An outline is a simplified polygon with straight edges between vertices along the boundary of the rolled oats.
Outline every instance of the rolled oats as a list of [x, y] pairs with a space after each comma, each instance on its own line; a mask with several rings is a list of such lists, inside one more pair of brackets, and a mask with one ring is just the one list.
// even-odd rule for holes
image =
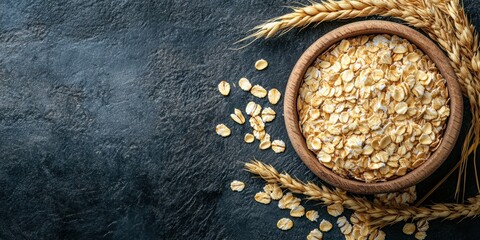
[[278, 200], [282, 198], [283, 196], [283, 192], [281, 188], [276, 184], [268, 184], [264, 187], [264, 191], [268, 194], [269, 194], [272, 199], [274, 200]]
[[259, 85], [255, 85], [250, 89], [250, 93], [256, 97], [261, 98], [263, 98], [267, 96], [267, 90], [261, 86]]
[[245, 184], [243, 182], [236, 180], [235, 180], [230, 183], [230, 187], [232, 191], [236, 191], [238, 192], [243, 191], [244, 187], [245, 189]]
[[349, 222], [345, 216], [343, 216], [337, 219], [337, 224], [341, 231], [344, 235], [347, 235], [351, 233], [353, 229], [353, 227], [350, 222]]
[[416, 224], [418, 231], [422, 232], [426, 232], [429, 228], [429, 222], [423, 219], [421, 220], [419, 220]]
[[273, 88], [268, 91], [268, 99], [271, 104], [275, 105], [279, 102], [281, 95], [281, 94], [278, 89], [274, 88]]
[[290, 214], [290, 216], [299, 218], [300, 217], [304, 216], [305, 212], [305, 208], [303, 206], [299, 205], [300, 206], [297, 206], [291, 209]]
[[315, 221], [316, 222], [319, 217], [319, 215], [317, 211], [313, 210], [308, 210], [310, 211], [307, 211], [305, 215], [307, 219], [313, 222]]
[[270, 122], [274, 120], [276, 115], [275, 111], [272, 108], [268, 107], [266, 108], [264, 108], [261, 113], [262, 120], [265, 122]]
[[221, 136], [223, 137], [227, 137], [230, 136], [231, 132], [231, 131], [227, 126], [223, 124], [220, 124], [216, 126], [216, 133]]
[[230, 116], [232, 119], [234, 121], [239, 124], [244, 124], [245, 122], [245, 118], [242, 113], [239, 109], [235, 108], [233, 114], [230, 114]]
[[264, 204], [268, 204], [271, 202], [271, 198], [270, 195], [264, 192], [259, 192], [255, 194], [254, 199], [258, 202]]
[[281, 218], [277, 223], [277, 228], [278, 228], [285, 231], [291, 229], [293, 226], [293, 221], [287, 218]]
[[218, 85], [218, 89], [221, 94], [225, 96], [228, 96], [230, 92], [230, 84], [227, 82], [223, 80], [224, 81], [221, 81]]
[[339, 175], [367, 182], [384, 181], [402, 176], [426, 162], [432, 153], [439, 146], [450, 110], [448, 104], [449, 100], [445, 80], [428, 56], [407, 41], [396, 36], [378, 35], [374, 36], [361, 36], [343, 40], [318, 57], [306, 71], [297, 101], [300, 126], [309, 149], [314, 152], [321, 163]]
[[285, 145], [284, 141], [280, 140], [275, 140], [271, 143], [271, 146], [272, 150], [276, 153], [281, 153], [285, 151]]
[[238, 83], [240, 88], [244, 91], [250, 91], [251, 87], [252, 89], [252, 84], [250, 82], [247, 78], [241, 78]]
[[249, 133], [247, 133], [246, 135], [245, 133], [244, 140], [246, 143], [253, 143], [255, 139], [254, 135], [253, 135]]
[[289, 193], [284, 194], [282, 198], [280, 199], [278, 203], [278, 207], [281, 209], [292, 209], [297, 206], [299, 206], [301, 201], [300, 199], [293, 196], [292, 193], [288, 192]]
[[261, 131], [264, 130], [265, 126], [265, 124], [260, 116], [254, 116], [249, 119], [250, 126], [255, 130], [257, 131]]
[[337, 203], [327, 206], [327, 210], [328, 214], [329, 214], [334, 217], [338, 217], [339, 216], [343, 213], [344, 209], [342, 205], [338, 203]]
[[402, 231], [407, 235], [412, 235], [415, 231], [416, 229], [415, 224], [411, 223], [406, 223], [403, 228]]
[[426, 232], [418, 232], [414, 234], [415, 238], [415, 239], [419, 240], [423, 240], [425, 239], [427, 235]]
[[255, 68], [260, 71], [263, 70], [268, 67], [268, 62], [264, 59], [259, 59], [261, 60], [257, 60], [255, 64]]
[[[271, 143], [270, 138], [265, 138], [265, 137], [261, 140], [260, 141], [259, 147], [261, 150], [265, 150], [271, 147]], [[266, 135], [268, 135], [267, 133]]]
[[264, 139], [265, 135], [266, 137], [266, 132], [265, 130], [261, 130], [259, 131], [253, 130], [253, 134], [254, 136], [257, 140], [261, 140]]
[[246, 113], [251, 116], [257, 116], [261, 113], [262, 109], [262, 107], [260, 105], [255, 103], [255, 102], [252, 101], [248, 103], [245, 110]]
[[323, 233], [317, 229], [315, 229], [311, 231], [307, 236], [307, 240], [322, 240], [323, 238]]
[[331, 230], [333, 226], [332, 223], [327, 220], [323, 219], [320, 223], [319, 228], [322, 232], [327, 232]]

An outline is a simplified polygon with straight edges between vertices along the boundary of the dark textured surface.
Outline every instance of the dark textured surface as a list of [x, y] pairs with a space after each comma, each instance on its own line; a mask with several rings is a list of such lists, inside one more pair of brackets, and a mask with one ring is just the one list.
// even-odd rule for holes
[[[276, 220], [289, 214], [272, 204], [266, 206], [253, 202], [252, 197], [265, 184], [242, 170], [243, 162], [255, 157], [305, 180], [318, 181], [301, 162], [287, 142], [287, 153], [276, 155], [271, 151], [260, 152], [256, 144], [248, 145], [241, 142], [248, 127], [235, 124], [227, 117], [234, 107], [242, 108], [254, 97], [233, 87], [230, 97], [222, 97], [216, 90], [217, 83], [223, 79], [236, 83], [242, 75], [268, 88], [277, 87], [283, 92], [290, 71], [303, 50], [324, 33], [347, 22], [326, 23], [300, 32], [294, 31], [280, 38], [256, 43], [240, 51], [231, 51], [232, 43], [245, 35], [247, 30], [262, 21], [289, 11], [282, 7], [292, 1], [195, 1], [177, 0], [99, 1], [95, 0], [73, 1], [19, 1], [7, 0], [0, 3], [0, 239], [302, 239], [317, 225], [304, 219], [296, 220], [294, 229], [284, 233], [275, 228]], [[478, 239], [480, 219], [461, 221], [461, 223], [432, 221], [428, 234], [431, 239]], [[428, 190], [460, 155], [457, 149], [437, 174], [418, 186], [420, 195]], [[267, 127], [273, 139], [287, 140], [283, 119], [279, 117]], [[433, 202], [451, 201], [454, 182], [453, 178], [432, 197]], [[476, 27], [480, 27], [478, 11], [480, 4], [475, 0], [468, 0], [464, 4]], [[214, 126], [222, 121], [232, 128], [232, 137], [223, 139], [214, 134]], [[247, 182], [246, 191], [232, 194], [228, 186], [233, 178]], [[260, 57], [271, 61], [267, 71], [256, 72], [252, 64]], [[389, 239], [406, 239], [398, 225], [386, 230]], [[333, 220], [316, 202], [307, 202], [307, 208], [319, 210], [322, 218]], [[338, 229], [333, 229], [324, 239], [341, 239]], [[281, 115], [281, 103], [273, 108]], [[267, 105], [267, 100], [260, 100], [261, 105]]]

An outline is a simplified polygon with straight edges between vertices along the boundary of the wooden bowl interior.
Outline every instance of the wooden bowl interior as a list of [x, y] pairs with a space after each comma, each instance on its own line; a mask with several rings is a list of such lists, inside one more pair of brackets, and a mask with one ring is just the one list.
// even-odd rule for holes
[[[285, 122], [290, 140], [294, 148], [307, 167], [323, 180], [332, 185], [351, 192], [363, 194], [370, 194], [397, 191], [415, 185], [433, 173], [445, 160], [452, 150], [459, 135], [463, 113], [463, 103], [461, 91], [456, 79], [455, 73], [450, 64], [448, 59], [437, 45], [416, 30], [400, 24], [386, 21], [372, 20], [357, 22], [345, 25], [326, 34], [310, 46], [299, 59], [291, 73], [285, 92], [284, 111]], [[396, 35], [409, 41], [427, 54], [436, 65], [441, 74], [446, 80], [450, 98], [450, 115], [447, 121], [447, 126], [443, 135], [443, 139], [438, 148], [425, 163], [412, 171], [401, 177], [383, 182], [367, 183], [356, 180], [345, 178], [333, 172], [318, 161], [314, 153], [307, 148], [306, 141], [301, 132], [299, 124], [297, 108], [297, 98], [299, 89], [303, 82], [303, 77], [307, 69], [319, 55], [329, 47], [345, 38], [369, 34], [383, 34]]]

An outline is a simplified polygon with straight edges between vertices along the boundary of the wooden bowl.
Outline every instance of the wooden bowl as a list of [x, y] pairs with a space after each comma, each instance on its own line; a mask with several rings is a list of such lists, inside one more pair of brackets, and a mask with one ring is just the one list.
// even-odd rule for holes
[[[296, 64], [289, 78], [285, 93], [284, 106], [284, 114], [288, 135], [294, 148], [304, 163], [320, 178], [331, 185], [354, 193], [367, 194], [390, 192], [397, 191], [415, 185], [433, 173], [445, 160], [452, 150], [458, 137], [462, 123], [463, 105], [461, 90], [457, 82], [455, 73], [448, 59], [437, 45], [425, 36], [413, 29], [403, 25], [386, 21], [371, 20], [352, 23], [338, 28], [326, 34], [310, 46], [302, 55]], [[424, 164], [403, 176], [383, 182], [369, 183], [342, 177], [320, 163], [313, 152], [307, 148], [306, 141], [300, 130], [299, 120], [296, 103], [299, 89], [303, 82], [304, 74], [313, 61], [329, 47], [343, 39], [367, 34], [383, 34], [396, 35], [408, 40], [422, 50], [436, 65], [438, 69], [447, 82], [447, 86], [450, 98], [450, 115], [447, 121], [447, 125], [443, 135], [443, 140], [438, 148]]]

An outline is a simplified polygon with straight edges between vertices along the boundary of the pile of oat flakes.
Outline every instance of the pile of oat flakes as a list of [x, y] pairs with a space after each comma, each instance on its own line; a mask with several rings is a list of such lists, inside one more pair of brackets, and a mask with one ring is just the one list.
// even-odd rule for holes
[[322, 164], [341, 176], [367, 182], [385, 181], [402, 176], [423, 164], [440, 144], [450, 111], [448, 103], [449, 98], [445, 80], [429, 57], [405, 39], [388, 35], [371, 35], [344, 39], [319, 56], [305, 74], [303, 84], [300, 89], [297, 104], [301, 128], [309, 149], [315, 153]]

